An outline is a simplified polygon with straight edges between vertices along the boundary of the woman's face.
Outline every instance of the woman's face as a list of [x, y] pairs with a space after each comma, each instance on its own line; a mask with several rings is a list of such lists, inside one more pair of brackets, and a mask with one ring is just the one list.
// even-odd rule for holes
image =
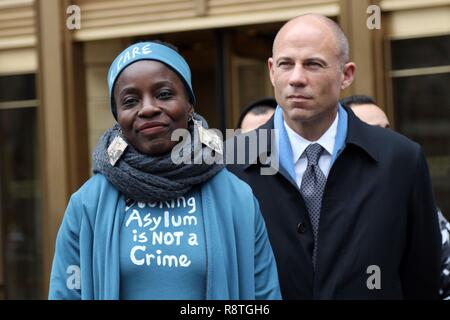
[[133, 63], [123, 70], [116, 82], [113, 92], [117, 110], [117, 119], [127, 141], [142, 153], [152, 155], [164, 154], [171, 151], [178, 141], [171, 141], [171, 135], [174, 130], [181, 128], [186, 129], [189, 115], [192, 111], [192, 106], [189, 102], [185, 86], [177, 74], [164, 64], [160, 62], [151, 60], [144, 60]]

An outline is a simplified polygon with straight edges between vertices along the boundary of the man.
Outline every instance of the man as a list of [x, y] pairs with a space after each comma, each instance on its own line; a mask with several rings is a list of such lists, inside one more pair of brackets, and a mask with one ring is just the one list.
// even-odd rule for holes
[[[283, 298], [290, 299], [366, 299], [437, 298], [439, 277], [440, 236], [427, 165], [420, 146], [395, 132], [363, 124], [350, 110], [340, 107], [338, 100], [341, 91], [352, 83], [356, 66], [349, 60], [347, 39], [338, 26], [331, 20], [323, 16], [308, 14], [289, 21], [280, 29], [274, 40], [272, 57], [267, 60], [278, 106], [272, 119], [256, 131], [259, 138], [267, 130], [276, 129], [279, 134], [278, 142], [259, 146], [259, 159], [249, 159], [245, 165], [229, 165], [230, 169], [251, 186], [260, 203], [276, 258]], [[260, 160], [273, 152], [279, 156], [279, 171], [274, 175], [260, 175], [260, 169], [268, 163]], [[239, 146], [238, 140], [247, 138], [245, 134], [235, 136], [235, 145]]]
[[277, 103], [275, 99], [271, 98], [265, 98], [256, 101], [252, 103], [243, 110], [238, 121], [237, 125], [237, 129], [241, 129], [242, 133], [248, 132], [260, 126], [268, 121], [272, 116], [275, 110]]
[[384, 128], [389, 128], [390, 124], [387, 116], [382, 109], [377, 106], [375, 101], [372, 97], [365, 95], [351, 95], [353, 96], [346, 97], [340, 100], [341, 105], [346, 106], [352, 109], [353, 113], [361, 120], [365, 122], [370, 125], [378, 126]]
[[[384, 128], [388, 128], [390, 126], [387, 116], [381, 108], [377, 106], [376, 102], [372, 97], [365, 95], [352, 95], [344, 98], [340, 100], [341, 105], [349, 107], [359, 119], [366, 123]], [[449, 300], [450, 298], [450, 224], [443, 215], [440, 209], [437, 209], [437, 211], [442, 240], [441, 267], [440, 285], [439, 292], [439, 298]]]

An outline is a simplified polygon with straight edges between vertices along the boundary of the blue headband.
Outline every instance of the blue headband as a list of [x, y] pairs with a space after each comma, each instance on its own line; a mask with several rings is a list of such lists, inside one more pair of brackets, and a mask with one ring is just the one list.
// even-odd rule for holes
[[145, 60], [154, 60], [159, 61], [165, 64], [175, 71], [182, 80], [186, 88], [189, 95], [189, 99], [192, 104], [195, 104], [195, 96], [192, 88], [191, 79], [191, 74], [189, 66], [183, 57], [174, 50], [164, 45], [152, 42], [142, 42], [133, 45], [127, 48], [118, 55], [112, 63], [108, 73], [108, 81], [110, 100], [110, 109], [117, 121], [117, 113], [113, 95], [113, 91], [115, 83], [121, 72], [128, 66], [136, 61]]

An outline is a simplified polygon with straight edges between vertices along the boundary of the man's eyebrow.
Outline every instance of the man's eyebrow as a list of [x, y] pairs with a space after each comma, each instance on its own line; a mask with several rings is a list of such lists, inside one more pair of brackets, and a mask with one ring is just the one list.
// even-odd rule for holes
[[315, 61], [316, 61], [320, 62], [325, 65], [328, 65], [327, 61], [320, 57], [311, 57], [304, 60], [308, 62]]
[[[314, 57], [309, 57], [303, 60], [306, 62], [308, 62], [315, 61], [320, 62], [325, 65], [328, 65], [327, 61], [321, 57], [313, 56]], [[294, 60], [291, 57], [287, 56], [280, 56], [282, 57], [278, 57], [275, 61], [277, 63], [280, 61], [286, 61], [284, 60], [290, 61]]]
[[278, 62], [282, 60], [291, 60], [293, 59], [287, 56], [282, 56], [278, 57], [275, 61], [276, 62]]

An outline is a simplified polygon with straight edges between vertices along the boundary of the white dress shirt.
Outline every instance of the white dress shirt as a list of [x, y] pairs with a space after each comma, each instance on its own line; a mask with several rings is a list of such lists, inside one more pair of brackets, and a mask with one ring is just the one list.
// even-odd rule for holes
[[302, 137], [289, 127], [284, 120], [284, 123], [292, 149], [293, 158], [293, 162], [295, 165], [296, 182], [299, 188], [300, 188], [303, 175], [307, 167], [307, 160], [305, 150], [310, 144], [317, 143], [321, 145], [324, 149], [318, 163], [320, 168], [327, 178], [331, 167], [332, 154], [333, 153], [337, 131], [337, 127], [339, 114], [337, 113], [335, 120], [325, 133], [316, 141], [310, 141]]

